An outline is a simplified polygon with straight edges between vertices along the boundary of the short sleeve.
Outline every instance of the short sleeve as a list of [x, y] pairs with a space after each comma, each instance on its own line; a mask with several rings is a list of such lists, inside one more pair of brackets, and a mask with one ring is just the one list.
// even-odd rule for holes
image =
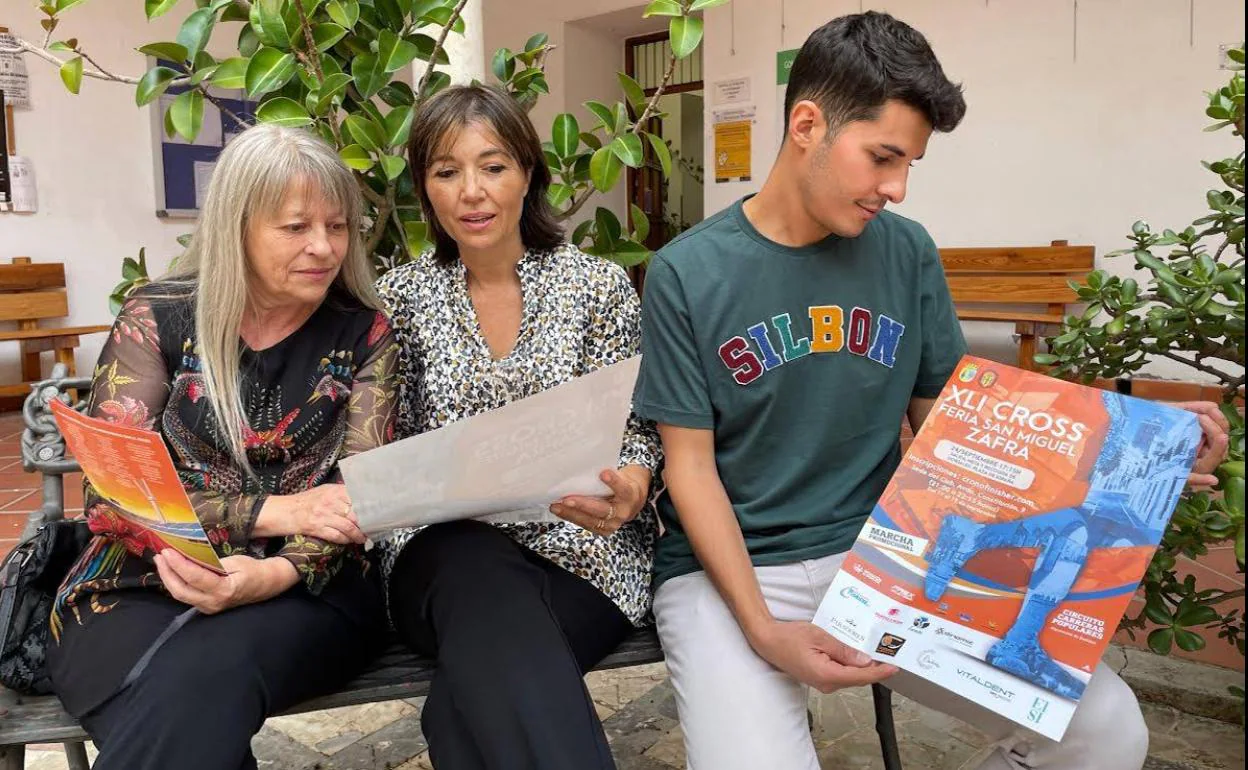
[[950, 293], [936, 245], [924, 231], [920, 247], [922, 251], [921, 270], [921, 305], [922, 345], [921, 358], [912, 396], [922, 398], [936, 398], [953, 372], [958, 362], [968, 350]]
[[642, 360], [634, 396], [634, 409], [639, 416], [659, 423], [691, 428], [710, 429], [714, 427], [714, 418], [704, 365], [699, 356], [686, 297], [678, 275], [661, 254], [655, 257], [647, 271], [642, 308]]

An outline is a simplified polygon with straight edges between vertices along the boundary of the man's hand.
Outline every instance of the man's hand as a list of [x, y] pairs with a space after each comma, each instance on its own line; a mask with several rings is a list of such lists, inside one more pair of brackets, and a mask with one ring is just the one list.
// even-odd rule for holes
[[1202, 439], [1197, 451], [1196, 460], [1187, 481], [1188, 485], [1193, 487], [1217, 485], [1218, 479], [1212, 472], [1226, 459], [1229, 442], [1229, 422], [1216, 403], [1205, 401], [1175, 403], [1171, 405], [1196, 414], [1202, 430]]
[[846, 687], [870, 684], [880, 681], [896, 673], [897, 667], [876, 662], [864, 653], [847, 646], [822, 629], [808, 622], [787, 622], [771, 620], [749, 636], [750, 644], [758, 654], [779, 669], [801, 682], [827, 693]]
[[195, 607], [208, 616], [234, 607], [267, 600], [285, 591], [298, 581], [298, 572], [289, 560], [279, 557], [262, 560], [240, 555], [226, 557], [220, 560], [228, 575], [221, 576], [201, 566], [169, 547], [155, 556], [154, 561], [163, 585], [173, 598]]

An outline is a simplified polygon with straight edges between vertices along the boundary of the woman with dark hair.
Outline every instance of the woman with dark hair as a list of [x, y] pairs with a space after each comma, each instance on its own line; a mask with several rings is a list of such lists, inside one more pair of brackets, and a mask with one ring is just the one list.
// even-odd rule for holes
[[[417, 651], [437, 658], [438, 666], [421, 719], [438, 770], [465, 768], [529, 768], [583, 770], [615, 767], [582, 676], [649, 615], [649, 575], [658, 523], [647, 499], [660, 454], [654, 426], [633, 416], [628, 423], [618, 467], [602, 470], [610, 497], [567, 496], [550, 507], [564, 522], [495, 525], [468, 520], [397, 532], [380, 544], [390, 615], [398, 634]], [[435, 240], [435, 248], [381, 278], [377, 291], [389, 309], [401, 346], [398, 436], [416, 435], [534, 394], [639, 353], [639, 301], [623, 269], [566, 244], [545, 194], [551, 180], [537, 135], [524, 112], [508, 94], [485, 86], [448, 88], [421, 106], [413, 126], [408, 162]]]

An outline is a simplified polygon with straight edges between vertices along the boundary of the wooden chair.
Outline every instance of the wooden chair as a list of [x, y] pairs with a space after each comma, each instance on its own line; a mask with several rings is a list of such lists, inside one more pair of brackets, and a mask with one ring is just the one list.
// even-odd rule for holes
[[1034, 361], [1037, 337], [1052, 336], [1067, 314], [1067, 306], [1079, 302], [1076, 293], [1068, 284], [1069, 280], [1082, 281], [1094, 267], [1094, 246], [1071, 246], [1064, 240], [1056, 240], [1046, 247], [941, 248], [940, 255], [959, 320], [1013, 323], [1019, 340], [1019, 368], [1035, 371], [1039, 368]]
[[0, 264], [0, 321], [17, 321], [17, 330], [0, 331], [0, 342], [15, 341], [20, 345], [22, 383], [0, 385], [0, 397], [25, 396], [30, 393], [30, 386], [43, 378], [40, 361], [42, 352], [53, 352], [56, 362], [64, 364], [71, 376], [75, 373], [74, 354], [81, 335], [108, 331], [112, 326], [103, 325], [57, 328], [39, 328], [39, 321], [66, 317], [69, 311], [63, 263], [32, 263], [29, 257], [15, 257], [10, 264]]

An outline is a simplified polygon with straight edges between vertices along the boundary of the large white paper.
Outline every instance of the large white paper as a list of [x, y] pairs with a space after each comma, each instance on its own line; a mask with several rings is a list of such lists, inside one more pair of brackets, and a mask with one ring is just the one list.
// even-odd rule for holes
[[15, 37], [9, 33], [0, 33], [0, 90], [4, 91], [6, 105], [15, 107], [28, 108], [30, 104], [29, 79], [23, 58]]
[[611, 492], [597, 477], [603, 469], [617, 467], [640, 359], [639, 355], [500, 408], [342, 460], [339, 465], [362, 530], [371, 537], [396, 529], [464, 518], [484, 518], [495, 521], [555, 521], [547, 506], [567, 494], [604, 495]]

